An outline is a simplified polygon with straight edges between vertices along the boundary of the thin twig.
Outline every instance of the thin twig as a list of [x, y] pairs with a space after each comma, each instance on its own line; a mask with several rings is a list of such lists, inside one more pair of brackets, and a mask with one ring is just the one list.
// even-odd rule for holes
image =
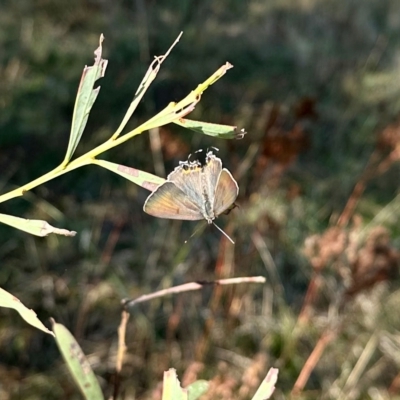
[[312, 276], [307, 289], [302, 306], [301, 310], [298, 317], [297, 323], [301, 325], [305, 325], [308, 321], [310, 316], [310, 312], [311, 308], [318, 296], [322, 281], [321, 274], [320, 270], [317, 270]]
[[106, 265], [110, 262], [112, 256], [115, 248], [121, 235], [121, 232], [125, 224], [125, 222], [121, 217], [114, 225], [114, 226], [107, 239], [107, 241], [101, 256], [101, 262]]
[[125, 300], [123, 302], [124, 307], [131, 307], [131, 306], [158, 298], [173, 294], [180, 293], [202, 289], [204, 286], [215, 285], [228, 285], [246, 283], [265, 283], [266, 280], [265, 277], [259, 276], [254, 277], [243, 277], [224, 279], [212, 281], [200, 281], [188, 283], [181, 285], [162, 290], [149, 294], [141, 296], [135, 299], [131, 299]]
[[304, 388], [309, 379], [312, 372], [315, 368], [327, 346], [336, 336], [336, 332], [329, 327], [321, 336], [312, 352], [305, 363], [295, 383], [291, 394], [294, 396], [298, 395]]
[[380, 158], [380, 153], [378, 149], [375, 149], [372, 153], [362, 174], [355, 186], [352, 193], [349, 198], [342, 212], [337, 221], [337, 226], [341, 227], [345, 227], [348, 223], [354, 213], [356, 207], [366, 188], [368, 181], [375, 177], [378, 163]]
[[280, 279], [278, 274], [276, 265], [265, 241], [259, 232], [256, 229], [251, 236], [252, 241], [258, 252], [269, 275], [274, 291], [278, 298], [282, 298], [284, 292], [283, 285]]
[[[204, 359], [210, 344], [210, 336], [215, 323], [215, 316], [221, 303], [222, 292], [222, 287], [216, 286], [214, 289], [208, 305], [210, 311], [207, 316], [204, 322], [203, 332], [196, 344], [195, 353], [195, 360], [202, 363]], [[219, 244], [219, 249], [214, 271], [215, 275], [218, 279], [223, 279], [227, 276], [231, 276], [232, 274], [233, 256], [234, 258], [233, 247], [228, 245], [228, 242], [222, 237]]]
[[116, 370], [114, 383], [113, 398], [115, 400], [118, 398], [119, 391], [121, 378], [120, 375], [122, 369], [123, 361], [126, 351], [126, 344], [125, 340], [126, 334], [126, 329], [130, 314], [123, 309], [121, 316], [121, 322], [118, 328], [118, 345], [116, 365]]
[[123, 360], [126, 350], [126, 346], [125, 339], [127, 323], [129, 319], [130, 314], [123, 310], [121, 316], [121, 322], [118, 328], [118, 348], [117, 357], [116, 370], [119, 374], [120, 373], [122, 369]]
[[360, 379], [372, 357], [376, 350], [379, 343], [379, 332], [375, 331], [370, 338], [364, 349], [361, 354], [356, 364], [349, 375], [345, 384], [342, 390], [342, 395], [345, 399], [355, 388], [357, 383]]

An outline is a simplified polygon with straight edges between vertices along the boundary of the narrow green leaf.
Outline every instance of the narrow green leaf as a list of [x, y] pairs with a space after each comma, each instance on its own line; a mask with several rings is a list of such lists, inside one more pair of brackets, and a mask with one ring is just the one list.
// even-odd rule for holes
[[45, 221], [41, 220], [30, 220], [4, 214], [0, 214], [0, 222], [8, 225], [31, 234], [42, 237], [46, 236], [51, 233], [53, 233], [65, 236], [75, 236], [76, 232], [54, 227], [49, 224]]
[[172, 368], [164, 372], [163, 389], [162, 400], [188, 400], [188, 393], [187, 389], [182, 389], [179, 381], [177, 377], [175, 369]]
[[165, 179], [137, 169], [118, 164], [113, 163], [103, 160], [93, 159], [93, 163], [107, 169], [144, 188], [150, 191], [154, 191], [159, 185], [165, 182]]
[[194, 382], [187, 387], [188, 393], [188, 400], [196, 400], [201, 396], [207, 392], [210, 386], [208, 381], [204, 380], [199, 380]]
[[56, 342], [63, 357], [76, 383], [84, 396], [88, 400], [100, 400], [104, 399], [102, 392], [96, 377], [91, 367], [78, 343], [68, 329], [61, 324], [59, 324], [52, 320], [54, 334], [56, 338]]
[[149, 67], [136, 92], [133, 100], [130, 106], [119, 127], [112, 137], [114, 141], [120, 134], [133, 114], [142, 98], [152, 82], [154, 81], [158, 73], [163, 62], [167, 57], [182, 35], [182, 31], [178, 37], [172, 45], [168, 50], [163, 56], [156, 57]]
[[242, 139], [247, 132], [243, 129], [239, 129], [235, 126], [223, 125], [192, 120], [181, 118], [172, 122], [185, 128], [195, 131], [195, 132], [211, 136], [223, 139]]
[[270, 368], [267, 375], [264, 379], [257, 391], [255, 395], [253, 396], [252, 400], [266, 400], [270, 398], [270, 397], [273, 393], [275, 389], [275, 385], [277, 381], [278, 377], [279, 370], [274, 368]]
[[152, 118], [134, 130], [134, 132], [140, 132], [165, 125], [173, 122], [187, 115], [194, 110], [196, 104], [200, 101], [202, 93], [211, 85], [224, 76], [227, 71], [233, 67], [230, 63], [227, 63], [220, 67], [217, 71], [201, 84], [197, 86], [197, 88], [189, 93], [186, 97], [177, 103], [172, 102], [167, 107]]
[[4, 290], [0, 288], [0, 307], [9, 308], [15, 309], [26, 322], [36, 328], [44, 332], [54, 336], [53, 332], [46, 328], [43, 324], [37, 317], [36, 313], [32, 309], [28, 309], [20, 300], [11, 294]]
[[153, 117], [137, 128], [136, 127], [135, 131], [141, 131], [141, 132], [165, 125], [173, 122], [177, 119], [181, 118], [185, 116], [194, 110], [195, 106], [200, 100], [200, 96], [197, 98], [190, 95], [192, 101], [182, 108], [177, 106], [178, 103], [171, 102], [167, 107]]
[[90, 111], [99, 93], [100, 87], [93, 89], [95, 82], [104, 75], [109, 60], [102, 59], [102, 43], [105, 37], [101, 34], [99, 46], [95, 51], [95, 61], [93, 66], [84, 68], [79, 86], [74, 109], [69, 142], [63, 165], [65, 165], [69, 162], [79, 143], [88, 120]]

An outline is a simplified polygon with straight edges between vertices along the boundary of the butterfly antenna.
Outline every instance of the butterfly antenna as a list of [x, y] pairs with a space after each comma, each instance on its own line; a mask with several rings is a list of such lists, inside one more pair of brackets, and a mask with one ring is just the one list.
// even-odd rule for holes
[[228, 240], [233, 244], [235, 244], [235, 242], [231, 239], [229, 235], [217, 225], [213, 222], [212, 222], [215, 227], [222, 233], [223, 233]]
[[207, 225], [203, 224], [199, 224], [201, 225], [196, 229], [194, 231], [190, 237], [187, 240], [186, 239], [184, 243], [186, 244], [193, 236], [201, 230], [204, 230], [204, 227]]

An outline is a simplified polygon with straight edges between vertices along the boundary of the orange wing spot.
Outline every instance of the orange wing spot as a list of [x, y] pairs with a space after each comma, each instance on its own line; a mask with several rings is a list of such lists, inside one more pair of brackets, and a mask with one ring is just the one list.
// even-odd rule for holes
[[188, 174], [190, 174], [196, 171], [201, 171], [201, 167], [197, 166], [193, 167], [189, 167], [188, 169], [183, 169], [183, 173], [187, 175]]

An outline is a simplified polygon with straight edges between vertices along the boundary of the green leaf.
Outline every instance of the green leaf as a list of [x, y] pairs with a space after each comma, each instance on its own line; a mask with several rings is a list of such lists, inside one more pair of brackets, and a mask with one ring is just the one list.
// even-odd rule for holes
[[93, 89], [95, 82], [100, 78], [104, 76], [108, 62], [109, 61], [101, 58], [102, 52], [102, 43], [105, 38], [101, 34], [99, 46], [95, 51], [95, 61], [93, 66], [84, 68], [79, 86], [73, 114], [73, 116], [69, 142], [65, 158], [62, 165], [66, 165], [70, 160], [76, 149], [79, 143], [87, 123], [90, 111], [97, 97], [100, 90], [100, 87]]
[[256, 393], [253, 397], [252, 400], [265, 400], [270, 398], [270, 397], [273, 393], [275, 389], [275, 385], [277, 381], [279, 370], [274, 368], [270, 368], [267, 375], [258, 389]]
[[165, 125], [176, 121], [182, 118], [194, 110], [196, 104], [200, 101], [202, 93], [211, 85], [224, 76], [227, 71], [233, 67], [230, 63], [227, 63], [220, 67], [217, 71], [201, 84], [198, 85], [196, 89], [192, 91], [183, 99], [177, 103], [172, 102], [163, 110], [143, 124], [134, 130], [140, 132]]
[[129, 167], [119, 164], [112, 163], [104, 160], [93, 159], [92, 163], [98, 165], [111, 171], [146, 189], [150, 191], [154, 191], [158, 186], [165, 182], [165, 179], [137, 169]]
[[46, 328], [43, 324], [37, 317], [36, 313], [32, 309], [28, 309], [20, 300], [11, 294], [4, 290], [0, 288], [0, 307], [9, 308], [15, 309], [26, 322], [36, 328], [44, 332], [54, 336], [53, 332]]
[[102, 392], [96, 377], [91, 367], [78, 343], [68, 329], [61, 324], [59, 324], [52, 320], [53, 327], [53, 331], [55, 334], [56, 342], [67, 365], [76, 383], [84, 396], [88, 400], [100, 400], [104, 399]]
[[164, 372], [163, 388], [162, 400], [188, 400], [188, 389], [181, 389], [180, 383], [177, 377], [175, 369], [170, 368], [168, 371]]
[[178, 37], [172, 45], [168, 50], [165, 55], [156, 57], [149, 67], [136, 92], [133, 100], [119, 127], [112, 137], [114, 141], [120, 134], [127, 123], [152, 82], [154, 81], [160, 69], [161, 65], [165, 60], [182, 35], [182, 31]]
[[49, 224], [45, 221], [41, 220], [30, 220], [4, 214], [0, 214], [0, 222], [34, 235], [42, 237], [46, 236], [51, 233], [67, 236], [75, 236], [76, 232], [54, 227]]
[[236, 126], [223, 125], [192, 120], [181, 118], [180, 119], [173, 121], [173, 123], [196, 132], [207, 135], [223, 139], [242, 139], [247, 132], [243, 129], [240, 129]]
[[209, 388], [209, 382], [205, 380], [199, 380], [194, 382], [187, 387], [188, 393], [188, 400], [196, 400], [201, 396], [207, 392]]

